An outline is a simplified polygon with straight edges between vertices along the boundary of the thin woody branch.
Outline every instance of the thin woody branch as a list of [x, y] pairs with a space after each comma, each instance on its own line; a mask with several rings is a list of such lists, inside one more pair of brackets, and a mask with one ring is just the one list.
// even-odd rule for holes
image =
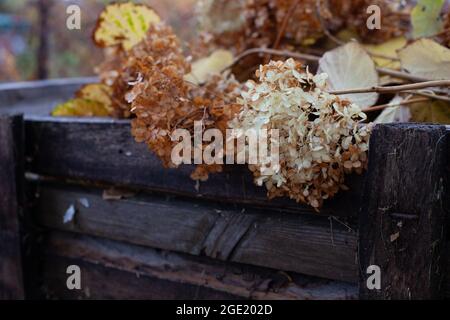
[[284, 50], [280, 50], [265, 48], [253, 48], [245, 51], [238, 55], [230, 65], [225, 68], [225, 70], [229, 69], [236, 65], [239, 61], [248, 56], [256, 54], [267, 54], [271, 55], [278, 56], [290, 57], [302, 60], [317, 62], [320, 60], [320, 57], [314, 55], [301, 53], [297, 53], [290, 51]]
[[428, 98], [414, 98], [416, 99], [411, 99], [397, 103], [391, 103], [375, 106], [366, 108], [361, 111], [365, 112], [369, 112], [382, 110], [391, 107], [395, 107], [404, 106], [417, 103], [424, 102], [425, 102], [431, 99]]
[[[253, 48], [245, 51], [238, 55], [230, 65], [225, 68], [225, 70], [232, 68], [244, 58], [251, 55], [258, 54], [267, 54], [275, 56], [289, 57], [301, 60], [312, 62], [318, 62], [321, 58], [320, 56], [316, 55], [294, 52], [286, 50], [282, 50], [263, 48]], [[430, 79], [425, 78], [412, 75], [408, 73], [387, 68], [377, 67], [376, 69], [380, 74], [385, 75], [412, 82], [421, 82], [430, 81]]]
[[330, 91], [330, 94], [339, 95], [353, 94], [364, 93], [370, 93], [374, 92], [379, 93], [395, 93], [419, 89], [434, 87], [450, 87], [450, 80], [439, 80], [437, 81], [429, 81], [411, 84], [394, 86], [387, 86], [383, 87], [379, 86], [364, 88], [348, 89], [344, 90]]

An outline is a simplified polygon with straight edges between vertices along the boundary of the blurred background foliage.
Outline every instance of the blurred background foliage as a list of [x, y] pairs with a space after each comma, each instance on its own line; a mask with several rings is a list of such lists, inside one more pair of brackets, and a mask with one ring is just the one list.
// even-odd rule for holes
[[[125, 1], [101, 0], [0, 0], [0, 82], [22, 81], [49, 78], [89, 76], [94, 75], [94, 67], [102, 60], [102, 51], [94, 46], [91, 40], [92, 31], [99, 13], [106, 4], [113, 2], [123, 2]], [[196, 0], [143, 0], [134, 2], [147, 4], [154, 8], [176, 31], [183, 40], [188, 41], [195, 33], [194, 5]], [[68, 6], [74, 4], [81, 8], [81, 30], [68, 30], [66, 26], [67, 15], [66, 10]]]

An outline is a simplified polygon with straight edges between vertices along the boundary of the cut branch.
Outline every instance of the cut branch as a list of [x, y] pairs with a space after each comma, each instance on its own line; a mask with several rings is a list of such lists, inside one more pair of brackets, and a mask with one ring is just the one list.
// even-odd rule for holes
[[386, 108], [392, 107], [396, 107], [408, 105], [421, 102], [425, 102], [431, 100], [428, 98], [414, 98], [416, 99], [411, 99], [399, 102], [400, 103], [391, 103], [375, 106], [366, 108], [361, 111], [366, 112], [370, 112], [375, 111], [382, 110]]
[[364, 88], [350, 89], [333, 91], [329, 92], [330, 94], [339, 95], [353, 94], [362, 93], [374, 93], [372, 92], [381, 93], [394, 93], [407, 91], [426, 88], [435, 87], [444, 87], [442, 86], [449, 87], [450, 85], [450, 80], [440, 80], [436, 81], [427, 81], [418, 83], [403, 85], [393, 86], [389, 86], [383, 87], [379, 86]]
[[257, 54], [267, 54], [271, 55], [278, 56], [290, 57], [302, 60], [317, 62], [321, 59], [319, 56], [309, 54], [297, 53], [289, 51], [264, 48], [253, 48], [243, 52], [237, 56], [231, 64], [224, 69], [225, 70], [229, 69], [233, 67], [241, 60], [246, 57], [250, 55]]
[[426, 91], [405, 91], [405, 93], [407, 93], [421, 96], [433, 99], [438, 100], [449, 102], [450, 102], [450, 97], [436, 94], [434, 92]]
[[334, 42], [339, 45], [343, 45], [345, 43], [336, 37], [327, 29], [326, 24], [322, 16], [321, 11], [321, 0], [316, 0], [316, 15], [319, 21], [323, 32], [328, 38]]
[[405, 80], [408, 80], [412, 82], [423, 82], [430, 81], [430, 79], [420, 77], [407, 73], [390, 69], [386, 68], [378, 67], [377, 70], [380, 74], [386, 75]]
[[[238, 55], [230, 65], [223, 70], [227, 70], [233, 67], [241, 60], [246, 57], [250, 55], [257, 54], [267, 54], [275, 56], [291, 57], [297, 59], [313, 62], [317, 62], [322, 58], [319, 56], [310, 54], [300, 53], [290, 51], [286, 50], [280, 50], [264, 48], [253, 48], [245, 51]], [[385, 68], [378, 67], [376, 69], [380, 74], [387, 75], [400, 79], [407, 80], [411, 82], [423, 82], [430, 81], [430, 79], [415, 76], [408, 73]]]
[[274, 49], [278, 49], [282, 39], [283, 39], [285, 33], [289, 22], [292, 17], [293, 14], [297, 8], [300, 3], [300, 0], [296, 0], [290, 7], [284, 18], [279, 32], [278, 32], [276, 40], [273, 47]]

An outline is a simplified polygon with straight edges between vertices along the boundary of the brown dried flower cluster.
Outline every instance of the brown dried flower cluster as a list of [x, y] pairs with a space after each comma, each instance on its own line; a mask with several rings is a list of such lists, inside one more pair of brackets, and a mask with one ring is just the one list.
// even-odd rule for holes
[[301, 64], [289, 58], [286, 62], [276, 61], [260, 67], [256, 74], [258, 82], [251, 81], [247, 83], [248, 91], [243, 91], [239, 103], [242, 107], [241, 113], [229, 123], [231, 128], [247, 130], [252, 129], [279, 129], [279, 153], [280, 165], [270, 168], [260, 165], [251, 165], [250, 168], [254, 175], [256, 184], [267, 186], [269, 198], [287, 196], [297, 201], [308, 204], [317, 209], [321, 207], [324, 199], [330, 198], [344, 187], [344, 175], [354, 172], [361, 173], [366, 165], [370, 126], [360, 125], [366, 117], [359, 107], [347, 101], [325, 92], [327, 74], [320, 74], [315, 76], [303, 69]]
[[274, 19], [270, 14], [273, 10], [271, 0], [238, 0], [234, 1], [218, 0], [198, 0], [197, 11], [200, 28], [204, 32], [201, 40], [206, 44], [206, 48], [211, 47], [223, 47], [232, 50], [236, 53], [241, 52], [248, 48], [255, 47], [266, 47], [271, 45], [275, 39], [276, 35], [276, 28]]
[[[349, 29], [357, 33], [367, 43], [378, 43], [405, 33], [409, 25], [409, 16], [404, 14], [398, 1], [390, 0], [285, 0], [240, 0], [236, 1], [218, 0], [200, 0], [198, 7], [199, 23], [202, 30], [210, 36], [204, 36], [202, 40], [212, 46], [230, 48], [237, 54], [249, 48], [262, 47], [273, 47], [276, 42], [280, 32], [282, 32], [282, 37], [278, 47], [282, 49], [288, 49], [306, 45], [311, 45], [324, 36], [324, 26], [332, 33], [336, 33], [344, 29]], [[371, 5], [377, 5], [381, 10], [383, 27], [379, 30], [370, 30], [365, 26], [370, 15], [366, 9]], [[286, 18], [289, 19], [283, 31], [283, 24]]]
[[119, 118], [128, 118], [131, 116], [130, 109], [130, 104], [125, 99], [125, 94], [131, 89], [129, 82], [136, 78], [137, 70], [132, 70], [126, 67], [127, 61], [129, 57], [129, 53], [117, 46], [109, 47], [104, 50], [104, 61], [96, 68], [96, 72], [99, 76], [101, 82], [112, 89], [111, 99], [112, 105], [112, 116]]
[[[185, 81], [185, 75], [189, 73], [191, 67], [189, 61], [183, 54], [181, 43], [170, 27], [160, 23], [151, 26], [146, 39], [131, 50], [126, 66], [130, 71], [138, 70], [136, 77], [130, 84], [133, 88], [125, 96], [127, 102], [131, 103], [131, 113], [136, 116], [132, 122], [132, 133], [138, 142], [144, 142], [160, 157], [166, 167], [176, 167], [171, 160], [171, 153], [173, 148], [178, 142], [171, 139], [172, 132], [177, 129], [188, 129], [193, 135], [194, 121], [203, 121], [204, 129], [222, 127], [234, 116], [231, 108], [225, 109], [239, 94], [239, 83], [231, 76], [216, 75], [209, 78], [205, 85], [197, 86]], [[192, 175], [193, 179], [206, 180], [209, 172], [221, 172], [222, 165], [204, 166], [200, 165]]]
[[[411, 9], [408, 5], [403, 5], [401, 1], [391, 0], [351, 0], [347, 1], [335, 0], [322, 0], [321, 10], [321, 14], [325, 19], [327, 27], [334, 32], [344, 29], [355, 31], [364, 43], [381, 43], [398, 36], [404, 35], [409, 30], [410, 24], [410, 17], [409, 12]], [[380, 10], [382, 25], [380, 29], [370, 29], [366, 26], [369, 16], [373, 13], [367, 13], [367, 9], [371, 6], [377, 6]]]
[[450, 9], [449, 11], [445, 17], [444, 20], [444, 31], [440, 34], [440, 38], [442, 39], [444, 45], [450, 48]]

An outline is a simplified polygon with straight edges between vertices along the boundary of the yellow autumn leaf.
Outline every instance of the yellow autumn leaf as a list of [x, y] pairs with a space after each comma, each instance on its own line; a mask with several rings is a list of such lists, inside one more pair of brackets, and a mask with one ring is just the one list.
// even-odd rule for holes
[[441, 13], [445, 0], [419, 0], [417, 4], [411, 12], [412, 35], [415, 39], [423, 37], [429, 37], [437, 34], [442, 31], [443, 27], [443, 22], [441, 17]]
[[52, 116], [59, 117], [105, 117], [109, 115], [109, 110], [105, 106], [105, 105], [97, 101], [79, 98], [75, 98], [59, 105], [52, 111]]
[[420, 39], [400, 50], [398, 54], [401, 61], [402, 68], [414, 75], [417, 76], [429, 79], [436, 80], [450, 79], [450, 49], [443, 46], [430, 39]]
[[[387, 41], [381, 44], [375, 45], [364, 45], [364, 48], [371, 54], [373, 59], [377, 66], [382, 67], [394, 69], [400, 69], [401, 65], [398, 59], [397, 51], [403, 48], [407, 43], [406, 38], [402, 36]], [[382, 58], [386, 56], [388, 58]]]
[[95, 83], [91, 84], [84, 85], [76, 94], [77, 99], [78, 98], [95, 101], [103, 104], [108, 110], [112, 110], [112, 104], [111, 97], [113, 93], [112, 91], [112, 87], [99, 83]]
[[[360, 41], [360, 39], [356, 31], [350, 28], [346, 28], [339, 31], [335, 34], [335, 37], [343, 43], [347, 43], [353, 41], [361, 42]], [[335, 49], [337, 47], [336, 42], [336, 41], [328, 37], [323, 37], [321, 46], [323, 50], [328, 51]]]
[[106, 6], [100, 15], [94, 33], [94, 40], [97, 45], [101, 47], [106, 47], [118, 45], [127, 51], [144, 39], [151, 24], [160, 22], [160, 18], [153, 9], [145, 5], [128, 2], [126, 3], [117, 3]]
[[416, 122], [438, 123], [441, 124], [450, 124], [450, 104], [446, 102], [442, 101], [434, 101], [432, 102], [427, 102], [417, 103], [410, 106], [411, 117], [411, 121]]
[[336, 35], [337, 38], [346, 43], [354, 40], [358, 41], [360, 40], [358, 34], [355, 30], [346, 28], [348, 29], [346, 29], [340, 30]]
[[233, 62], [233, 55], [230, 51], [226, 50], [216, 50], [209, 56], [205, 58], [202, 58], [194, 62], [192, 65], [191, 73], [185, 76], [185, 80], [196, 84], [200, 84], [205, 82], [210, 75], [217, 74], [223, 70]]

